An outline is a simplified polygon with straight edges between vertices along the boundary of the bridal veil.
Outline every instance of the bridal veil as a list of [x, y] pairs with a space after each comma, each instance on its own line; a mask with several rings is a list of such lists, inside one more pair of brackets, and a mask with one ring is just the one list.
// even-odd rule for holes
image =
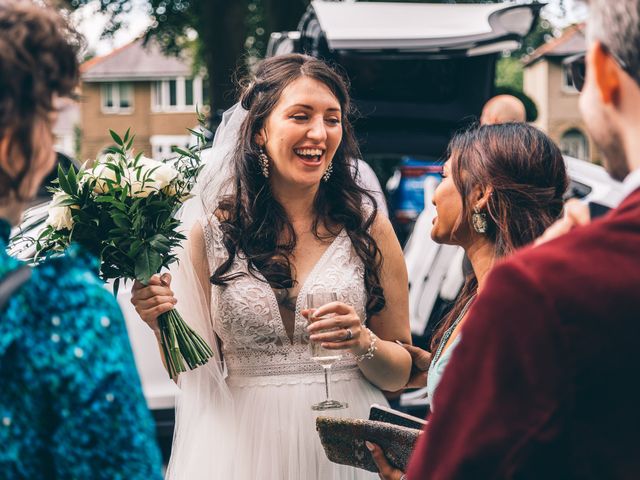
[[[233, 401], [225, 380], [225, 370], [218, 342], [213, 329], [215, 310], [209, 307], [210, 299], [210, 285], [202, 280], [203, 266], [208, 264], [202, 253], [203, 239], [194, 239], [191, 233], [197, 222], [205, 222], [213, 213], [219, 199], [228, 187], [231, 174], [230, 159], [237, 143], [239, 130], [248, 112], [237, 104], [223, 114], [223, 120], [217, 129], [212, 148], [202, 151], [202, 159], [205, 163], [192, 192], [194, 196], [185, 203], [180, 213], [181, 227], [187, 236], [178, 255], [179, 263], [171, 268], [172, 280], [171, 287], [178, 301], [177, 307], [186, 322], [206, 340], [214, 352], [214, 356], [206, 365], [180, 374], [177, 383], [181, 391], [176, 400], [175, 426], [171, 457], [165, 478], [173, 480], [191, 480], [223, 478], [231, 478], [235, 446]], [[226, 464], [220, 464], [220, 459], [227, 459]]]

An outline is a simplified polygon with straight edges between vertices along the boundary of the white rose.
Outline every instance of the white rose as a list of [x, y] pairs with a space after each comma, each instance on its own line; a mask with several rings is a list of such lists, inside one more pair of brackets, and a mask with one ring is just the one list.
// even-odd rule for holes
[[168, 186], [178, 175], [178, 171], [169, 165], [146, 157], [140, 157], [136, 166], [129, 169], [129, 177], [131, 181], [131, 195], [134, 197], [146, 197], [150, 194], [159, 191]]
[[61, 201], [68, 199], [68, 195], [62, 192], [57, 192], [54, 196], [48, 210], [48, 217], [46, 223], [51, 226], [56, 230], [69, 229], [73, 228], [73, 221], [71, 209], [71, 206], [65, 205], [60, 205]]

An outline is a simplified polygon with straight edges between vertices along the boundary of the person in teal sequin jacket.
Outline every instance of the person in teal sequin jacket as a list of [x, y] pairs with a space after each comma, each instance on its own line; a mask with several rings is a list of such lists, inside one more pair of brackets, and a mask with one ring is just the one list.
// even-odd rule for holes
[[[152, 480], [161, 478], [161, 459], [155, 438], [154, 425], [144, 399], [122, 315], [114, 298], [98, 277], [98, 260], [75, 246], [65, 253], [48, 259], [32, 269], [31, 278], [16, 291], [0, 311], [0, 479], [103, 479]], [[18, 222], [25, 205], [33, 198], [40, 183], [54, 165], [53, 136], [51, 130], [54, 97], [70, 96], [78, 81], [77, 51], [73, 41], [73, 33], [58, 14], [25, 1], [2, 1], [0, 9], [0, 281], [23, 264], [6, 253], [11, 226]]]

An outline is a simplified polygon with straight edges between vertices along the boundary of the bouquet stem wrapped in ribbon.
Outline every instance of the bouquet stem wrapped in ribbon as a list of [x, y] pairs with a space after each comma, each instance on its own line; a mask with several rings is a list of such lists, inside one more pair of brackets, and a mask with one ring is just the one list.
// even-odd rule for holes
[[[64, 250], [72, 242], [78, 243], [101, 260], [100, 275], [105, 280], [114, 279], [114, 293], [117, 294], [121, 280], [137, 280], [146, 285], [151, 277], [177, 260], [174, 251], [186, 237], [179, 231], [180, 223], [176, 218], [177, 211], [188, 198], [201, 168], [200, 152], [205, 140], [201, 132], [190, 129], [198, 144], [189, 148], [172, 148], [177, 158], [166, 161], [155, 161], [139, 154], [134, 156], [132, 148], [134, 137], [128, 130], [123, 137], [110, 130], [115, 145], [88, 169], [83, 167], [77, 172], [72, 165], [68, 171], [58, 170], [58, 187], [52, 189], [53, 197], [48, 214], [47, 225], [36, 241], [37, 257], [51, 252]], [[159, 316], [158, 320], [161, 333], [161, 345], [166, 367], [170, 376], [174, 379], [179, 373], [206, 363], [213, 355], [210, 347], [182, 318], [177, 310], [174, 309]]]

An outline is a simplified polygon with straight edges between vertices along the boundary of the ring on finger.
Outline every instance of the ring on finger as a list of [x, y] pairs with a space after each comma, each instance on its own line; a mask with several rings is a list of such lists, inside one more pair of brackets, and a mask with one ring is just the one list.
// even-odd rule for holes
[[348, 341], [352, 339], [353, 337], [353, 333], [351, 329], [347, 328], [346, 329], [346, 335], [343, 341]]

